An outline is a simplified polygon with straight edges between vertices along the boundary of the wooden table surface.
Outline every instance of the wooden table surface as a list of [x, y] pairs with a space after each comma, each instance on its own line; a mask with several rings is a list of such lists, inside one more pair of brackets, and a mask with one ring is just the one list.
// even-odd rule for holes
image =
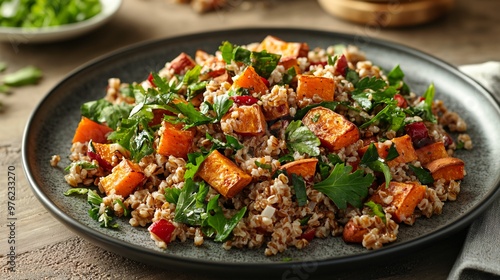
[[[384, 39], [407, 45], [433, 55], [456, 66], [495, 60], [500, 61], [500, 19], [498, 15], [500, 1], [482, 0], [474, 1], [458, 0], [450, 14], [437, 21], [425, 25], [400, 29], [354, 24], [337, 19], [323, 11], [316, 1], [310, 0], [228, 1], [232, 7], [229, 11], [218, 11], [202, 15], [196, 14], [187, 6], [163, 0], [127, 0], [113, 19], [105, 26], [87, 35], [65, 42], [41, 44], [29, 44], [29, 39], [24, 41], [0, 43], [0, 61], [8, 63], [10, 71], [29, 65], [35, 65], [43, 70], [44, 78], [38, 85], [16, 88], [10, 95], [1, 95], [0, 100], [4, 105], [0, 118], [0, 216], [1, 221], [0, 234], [1, 278], [20, 279], [40, 279], [44, 277], [51, 279], [140, 279], [214, 279], [219, 278], [186, 273], [153, 267], [132, 261], [103, 250], [77, 236], [49, 214], [34, 196], [23, 173], [21, 161], [21, 143], [25, 125], [32, 111], [48, 91], [69, 72], [90, 60], [125, 46], [143, 41], [191, 33], [240, 27], [289, 27], [312, 28]], [[445, 279], [462, 245], [466, 232], [464, 231], [445, 240], [427, 247], [409, 256], [405, 256], [397, 260], [388, 260], [388, 264], [354, 272], [339, 271], [337, 278], [428, 279]], [[12, 165], [16, 176], [16, 220], [15, 236], [17, 273], [7, 272], [8, 235], [12, 233], [7, 226], [7, 172]], [[297, 275], [294, 279], [308, 279], [309, 275]]]

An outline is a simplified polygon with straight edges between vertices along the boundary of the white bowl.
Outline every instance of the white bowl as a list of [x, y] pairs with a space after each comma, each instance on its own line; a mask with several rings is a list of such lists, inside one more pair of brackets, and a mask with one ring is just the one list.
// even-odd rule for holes
[[101, 26], [110, 20], [112, 17], [118, 10], [122, 3], [122, 0], [101, 0], [102, 7], [102, 11], [98, 14], [91, 18], [80, 22], [58, 26], [37, 28], [0, 27], [0, 41], [13, 43], [17, 44], [22, 43], [22, 44], [39, 43], [59, 41], [65, 40], [76, 37], [91, 31]]

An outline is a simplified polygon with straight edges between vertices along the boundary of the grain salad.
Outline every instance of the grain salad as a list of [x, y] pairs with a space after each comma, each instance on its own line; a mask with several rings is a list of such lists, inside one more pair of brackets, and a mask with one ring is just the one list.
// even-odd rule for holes
[[[456, 149], [472, 149], [472, 141], [466, 132], [467, 124], [458, 114], [447, 109], [444, 103], [436, 98], [433, 83], [423, 92], [414, 92], [406, 82], [403, 70], [397, 64], [390, 70], [374, 65], [357, 46], [343, 45], [312, 47], [303, 42], [289, 42], [270, 35], [259, 42], [239, 46], [225, 40], [214, 54], [199, 50], [192, 54], [181, 53], [157, 72], [146, 73], [142, 82], [124, 82], [112, 77], [102, 98], [81, 105], [81, 120], [76, 128], [69, 157], [71, 163], [66, 169], [65, 178], [70, 187], [65, 194], [69, 196], [85, 195], [90, 205], [89, 215], [104, 227], [117, 228], [116, 219], [127, 219], [132, 227], [147, 227], [152, 240], [158, 247], [166, 249], [171, 242], [192, 242], [198, 247], [208, 240], [221, 243], [222, 248], [261, 248], [266, 256], [276, 255], [291, 247], [302, 249], [317, 238], [342, 238], [346, 243], [375, 250], [398, 239], [399, 224], [417, 224], [419, 219], [441, 214], [445, 202], [457, 200], [461, 181], [466, 174], [464, 161], [454, 156]], [[55, 155], [50, 161], [56, 167], [62, 157]]]

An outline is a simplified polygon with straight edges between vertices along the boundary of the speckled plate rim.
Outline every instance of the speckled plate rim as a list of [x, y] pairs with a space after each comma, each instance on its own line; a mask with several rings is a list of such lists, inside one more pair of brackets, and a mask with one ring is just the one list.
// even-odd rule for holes
[[[49, 189], [53, 187], [43, 183], [40, 178], [45, 175], [40, 173], [41, 166], [49, 163], [36, 161], [39, 152], [36, 148], [37, 137], [41, 132], [43, 124], [39, 119], [49, 107], [52, 97], [66, 85], [87, 70], [92, 69], [116, 58], [137, 55], [145, 50], [181, 44], [199, 43], [210, 38], [219, 38], [223, 40], [231, 40], [234, 36], [239, 39], [263, 37], [268, 34], [278, 35], [287, 40], [298, 40], [302, 37], [315, 38], [328, 38], [328, 41], [335, 40], [361, 43], [363, 52], [368, 47], [395, 54], [412, 57], [412, 62], [420, 61], [431, 68], [443, 71], [442, 75], [449, 76], [456, 82], [460, 81], [469, 87], [467, 88], [474, 92], [472, 102], [476, 98], [484, 102], [496, 122], [500, 122], [500, 110], [497, 102], [490, 93], [472, 79], [451, 65], [430, 55], [409, 47], [378, 39], [319, 30], [278, 28], [244, 28], [241, 29], [217, 30], [201, 34], [192, 34], [141, 43], [121, 49], [85, 64], [71, 73], [50, 91], [33, 112], [26, 126], [23, 137], [22, 150], [23, 167], [31, 187], [35, 195], [48, 211], [77, 234], [106, 249], [132, 259], [146, 263], [160, 266], [165, 265], [172, 269], [196, 271], [257, 274], [273, 275], [310, 265], [316, 271], [330, 272], [336, 269], [344, 269], [369, 263], [375, 263], [388, 257], [394, 257], [450, 235], [466, 227], [484, 211], [485, 211], [500, 194], [500, 175], [489, 180], [483, 196], [466, 211], [453, 218], [451, 223], [436, 226], [432, 231], [408, 240], [403, 240], [378, 250], [324, 259], [265, 263], [248, 260], [244, 262], [235, 263], [222, 260], [216, 261], [200, 258], [184, 257], [149, 249], [137, 244], [116, 239], [108, 234], [87, 226], [83, 221], [75, 219], [57, 205], [56, 197], [49, 195]], [[500, 170], [497, 164], [484, 172]], [[500, 156], [500, 150], [493, 149], [493, 156]], [[499, 132], [492, 132], [491, 138], [500, 136]], [[439, 89], [439, 82], [435, 85]]]

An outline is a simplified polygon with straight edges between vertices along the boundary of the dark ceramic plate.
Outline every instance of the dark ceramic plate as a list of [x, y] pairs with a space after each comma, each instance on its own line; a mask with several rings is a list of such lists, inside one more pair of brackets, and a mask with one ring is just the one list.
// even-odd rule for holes
[[[26, 173], [35, 195], [52, 214], [76, 233], [109, 250], [139, 261], [172, 268], [217, 272], [262, 273], [285, 273], [295, 267], [306, 267], [319, 271], [323, 271], [356, 266], [408, 252], [431, 241], [446, 237], [469, 225], [499, 195], [500, 169], [500, 151], [498, 147], [500, 115], [499, 106], [489, 93], [471, 79], [450, 65], [431, 56], [407, 47], [371, 38], [313, 30], [281, 29], [245, 29], [241, 30], [228, 30], [170, 38], [129, 47], [87, 64], [69, 75], [54, 88], [48, 94], [36, 109], [27, 125], [23, 141], [23, 161]], [[131, 228], [126, 220], [119, 220], [120, 230], [115, 231], [102, 228], [87, 215], [88, 206], [84, 198], [66, 197], [62, 194], [68, 187], [64, 180], [63, 168], [69, 164], [68, 155], [74, 130], [80, 118], [79, 108], [82, 103], [104, 97], [108, 77], [117, 77], [125, 82], [142, 81], [150, 71], [157, 71], [181, 52], [192, 54], [199, 48], [214, 53], [223, 40], [238, 44], [244, 44], [261, 41], [268, 33], [289, 41], [306, 41], [312, 47], [325, 47], [335, 44], [357, 44], [374, 63], [388, 70], [399, 64], [405, 73], [407, 82], [413, 91], [422, 94], [432, 81], [436, 86], [436, 98], [444, 100], [450, 109], [460, 113], [469, 125], [469, 132], [476, 147], [471, 151], [459, 151], [456, 156], [464, 159], [468, 174], [462, 184], [462, 190], [457, 201], [446, 203], [442, 215], [419, 219], [413, 227], [401, 225], [397, 242], [375, 251], [369, 251], [357, 245], [347, 245], [339, 238], [316, 239], [304, 250], [290, 249], [275, 257], [264, 257], [264, 248], [256, 250], [224, 250], [220, 245], [208, 241], [201, 247], [196, 247], [190, 242], [173, 242], [166, 251], [156, 248], [146, 229]], [[49, 163], [51, 155], [61, 154], [60, 168], [52, 168]]]

